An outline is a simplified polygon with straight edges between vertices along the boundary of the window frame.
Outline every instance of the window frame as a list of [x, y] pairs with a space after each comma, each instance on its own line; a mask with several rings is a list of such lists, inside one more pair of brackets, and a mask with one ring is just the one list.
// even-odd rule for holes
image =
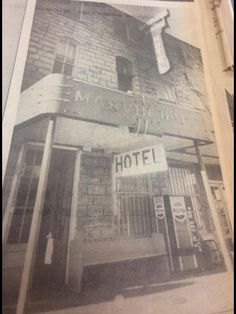
[[[133, 77], [134, 79], [133, 71], [134, 65], [132, 61], [127, 58], [123, 56], [117, 56], [115, 57], [116, 65], [117, 83], [117, 87], [119, 91], [126, 93], [132, 93], [133, 95], [134, 90]], [[130, 73], [126, 75], [124, 74], [120, 71], [118, 71], [119, 65], [118, 63], [120, 62], [123, 61], [122, 65], [124, 66], [124, 69], [127, 65], [130, 66]], [[123, 79], [121, 78], [130, 80], [129, 84], [131, 88], [132, 89], [123, 90], [125, 89], [120, 88], [120, 84], [122, 80]]]
[[[73, 76], [77, 58], [77, 44], [74, 39], [67, 37], [60, 37], [57, 42], [55, 49], [55, 56], [51, 72], [54, 74], [59, 73], [57, 74], [62, 74], [68, 76]], [[65, 52], [62, 61], [58, 56], [60, 55], [57, 53], [57, 49], [60, 44], [60, 43], [64, 42], [66, 43], [65, 48]], [[72, 63], [71, 63], [67, 61], [70, 45], [73, 45], [74, 47], [74, 57]], [[60, 72], [58, 71], [54, 71], [55, 64], [56, 62], [60, 63], [62, 67]], [[63, 72], [65, 71], [65, 66], [71, 66], [71, 74], [67, 74]]]
[[[161, 94], [160, 96], [157, 89], [158, 98], [160, 101], [169, 102], [175, 104], [179, 103], [178, 102], [178, 100], [175, 85], [172, 83], [166, 80], [162, 80], [161, 82], [163, 89], [165, 93], [165, 94], [163, 97]], [[166, 94], [167, 97], [165, 97]]]
[[[20, 245], [28, 243], [30, 230], [34, 208], [34, 203], [36, 198], [39, 180], [39, 175], [35, 175], [34, 171], [38, 169], [40, 173], [43, 155], [43, 148], [33, 144], [27, 144], [25, 148], [23, 160], [21, 165], [23, 170], [19, 177], [18, 187], [16, 195], [16, 199], [14, 203], [14, 212], [10, 226], [7, 242], [7, 245]], [[26, 188], [26, 196], [23, 203], [20, 206], [17, 199], [18, 197], [24, 189], [23, 182], [24, 178], [28, 178], [28, 185]], [[36, 179], [36, 192], [33, 200], [33, 204], [31, 204], [31, 194], [33, 190], [33, 183]], [[33, 163], [27, 161], [27, 156], [29, 152], [33, 152]], [[40, 161], [37, 158], [39, 153], [41, 154]], [[17, 233], [14, 232], [17, 226], [19, 229]], [[30, 221], [29, 226], [26, 222], [28, 218]], [[30, 175], [26, 173], [29, 169]], [[17, 220], [18, 218], [20, 224], [18, 225]], [[13, 220], [15, 216], [16, 221]], [[29, 228], [27, 229], [27, 224]], [[17, 218], [17, 215], [20, 216]], [[27, 238], [27, 240], [24, 239]]]

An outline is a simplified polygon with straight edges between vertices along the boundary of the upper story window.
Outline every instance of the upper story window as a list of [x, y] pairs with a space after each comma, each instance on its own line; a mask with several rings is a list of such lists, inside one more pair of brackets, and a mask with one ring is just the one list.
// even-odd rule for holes
[[163, 82], [159, 82], [158, 97], [161, 100], [167, 101], [175, 103], [177, 102], [177, 97], [176, 93], [175, 86], [170, 83], [171, 82], [164, 81]]
[[58, 43], [56, 49], [56, 55], [52, 72], [55, 73], [59, 73], [64, 74], [70, 76], [72, 75], [72, 73], [75, 61], [76, 50], [76, 46], [70, 40], [66, 39], [61, 39]]
[[123, 57], [118, 56], [117, 58], [116, 56], [116, 67], [118, 83], [118, 89], [125, 92], [132, 91], [133, 89], [133, 76], [132, 71], [133, 73], [133, 67], [132, 62], [127, 59]]

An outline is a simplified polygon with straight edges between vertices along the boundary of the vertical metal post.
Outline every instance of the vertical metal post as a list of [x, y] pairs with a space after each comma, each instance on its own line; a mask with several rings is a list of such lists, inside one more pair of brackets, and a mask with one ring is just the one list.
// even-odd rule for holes
[[19, 154], [17, 162], [16, 168], [11, 185], [10, 193], [8, 199], [6, 209], [3, 220], [2, 231], [2, 251], [4, 252], [5, 245], [6, 245], [9, 233], [11, 223], [14, 212], [15, 207], [15, 203], [17, 192], [19, 180], [19, 174], [20, 168], [22, 164], [24, 153], [24, 144], [22, 144]]
[[[112, 187], [112, 203], [113, 221], [113, 233], [117, 235], [120, 235], [120, 220], [119, 216], [120, 206], [119, 207], [120, 201], [120, 194], [117, 193], [117, 182], [115, 172], [115, 164], [113, 160], [114, 154], [112, 154], [111, 159], [111, 169]], [[119, 197], [119, 202], [118, 200]]]
[[228, 250], [225, 242], [224, 237], [223, 231], [220, 222], [220, 220], [215, 207], [214, 202], [210, 188], [206, 171], [206, 169], [198, 144], [196, 140], [194, 140], [194, 143], [196, 154], [201, 171], [201, 175], [203, 183], [207, 197], [207, 199], [211, 212], [213, 220], [215, 225], [216, 231], [217, 237], [218, 235], [218, 240], [220, 244], [225, 261], [226, 267], [228, 271], [232, 272], [232, 264]]
[[71, 240], [75, 239], [75, 234], [77, 222], [77, 218], [78, 200], [79, 186], [80, 176], [81, 156], [82, 153], [79, 149], [76, 153], [75, 159], [74, 174], [73, 180], [72, 197], [71, 207], [70, 222], [69, 228], [68, 247], [67, 253], [66, 274], [66, 283], [68, 283], [69, 265], [70, 244]]
[[26, 253], [24, 265], [22, 274], [19, 294], [17, 307], [16, 314], [23, 314], [25, 310], [28, 294], [31, 282], [32, 274], [36, 252], [40, 228], [43, 207], [46, 189], [46, 186], [49, 169], [52, 150], [52, 146], [55, 127], [55, 120], [51, 118], [49, 121], [45, 143], [42, 161], [39, 179], [37, 193], [34, 208], [31, 225], [28, 243]]

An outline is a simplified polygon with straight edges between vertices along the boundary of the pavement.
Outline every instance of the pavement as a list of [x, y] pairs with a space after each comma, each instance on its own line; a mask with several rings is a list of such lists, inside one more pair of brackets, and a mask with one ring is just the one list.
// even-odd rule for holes
[[113, 296], [112, 300], [91, 304], [67, 307], [59, 310], [41, 312], [37, 312], [41, 314], [229, 314], [234, 313], [233, 308], [233, 277], [232, 273], [226, 272], [190, 278], [187, 279], [173, 281], [166, 283], [153, 284], [146, 286], [140, 286], [128, 287], [118, 292], [118, 294]]

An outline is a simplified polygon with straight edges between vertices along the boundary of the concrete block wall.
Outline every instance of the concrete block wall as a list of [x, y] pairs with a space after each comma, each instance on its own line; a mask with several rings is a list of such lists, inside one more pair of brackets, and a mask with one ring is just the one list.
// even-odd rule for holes
[[[68, 38], [76, 44], [77, 50], [73, 76], [81, 80], [94, 84], [113, 89], [118, 89], [116, 66], [116, 56], [122, 56], [130, 60], [133, 65], [133, 93], [155, 96], [165, 93], [168, 100], [168, 93], [164, 87], [169, 84], [175, 87], [178, 105], [190, 108], [204, 109], [206, 105], [206, 96], [200, 50], [181, 41], [163, 32], [164, 44], [171, 63], [171, 70], [167, 73], [160, 76], [157, 67], [151, 34], [145, 34], [141, 28], [143, 23], [105, 4], [93, 3], [85, 3], [82, 17], [78, 14], [69, 17], [68, 9], [63, 13], [59, 12], [62, 7], [62, 3], [56, 2], [56, 9], [52, 9], [55, 1], [51, 1], [50, 10], [47, 6], [48, 1], [38, 0], [33, 25], [22, 88], [24, 90], [48, 74], [52, 72], [57, 41], [62, 35]], [[127, 38], [120, 32], [116, 31], [115, 23], [117, 19], [128, 27]]]
[[81, 159], [80, 180], [78, 195], [77, 225], [77, 238], [85, 241], [92, 240], [100, 240], [111, 239], [113, 236], [112, 219], [112, 198], [111, 187], [112, 183], [111, 174], [111, 157], [106, 155], [93, 153], [87, 153], [83, 152]]

